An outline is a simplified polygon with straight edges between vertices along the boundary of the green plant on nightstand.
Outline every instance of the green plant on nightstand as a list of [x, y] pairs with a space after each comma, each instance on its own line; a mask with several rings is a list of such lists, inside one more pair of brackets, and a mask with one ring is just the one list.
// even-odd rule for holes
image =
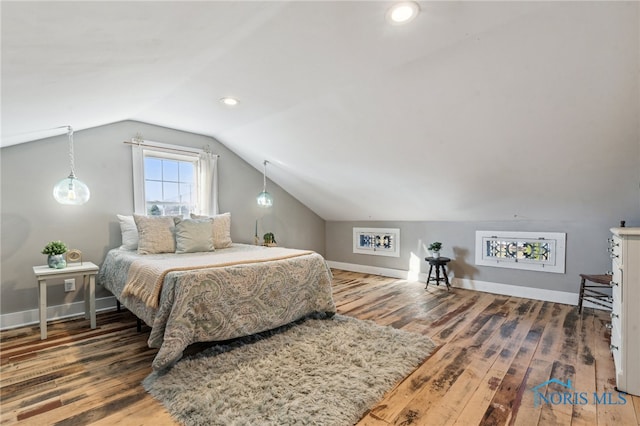
[[266, 246], [275, 246], [276, 244], [276, 242], [275, 237], [273, 233], [269, 232], [269, 233], [264, 234], [263, 238], [265, 247]]
[[431, 257], [435, 258], [439, 258], [439, 253], [442, 247], [442, 243], [440, 242], [432, 242], [428, 247], [428, 249], [431, 253]]
[[63, 255], [67, 250], [66, 244], [61, 241], [51, 241], [46, 245], [42, 251], [42, 254], [48, 255], [48, 265], [50, 268], [61, 269], [66, 267], [66, 261]]

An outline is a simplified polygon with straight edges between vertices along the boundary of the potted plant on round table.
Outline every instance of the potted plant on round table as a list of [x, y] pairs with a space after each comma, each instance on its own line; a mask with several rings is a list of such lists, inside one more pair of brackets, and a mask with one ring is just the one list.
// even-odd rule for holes
[[48, 255], [48, 265], [50, 268], [61, 269], [66, 267], [66, 261], [63, 255], [67, 250], [65, 243], [58, 241], [51, 241], [46, 245], [42, 251], [42, 254]]
[[441, 247], [442, 249], [442, 243], [440, 242], [432, 242], [428, 247], [428, 249], [431, 253], [431, 257], [435, 258], [439, 258]]

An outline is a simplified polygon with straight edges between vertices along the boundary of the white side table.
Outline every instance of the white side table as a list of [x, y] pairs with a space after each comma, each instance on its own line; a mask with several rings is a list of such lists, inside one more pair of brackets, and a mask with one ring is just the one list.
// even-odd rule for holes
[[48, 278], [62, 279], [80, 275], [83, 276], [85, 310], [85, 318], [90, 319], [92, 329], [96, 328], [95, 289], [95, 277], [98, 271], [99, 267], [91, 262], [84, 262], [77, 264], [72, 264], [62, 269], [54, 269], [46, 265], [42, 266], [34, 266], [33, 270], [38, 280], [39, 290], [39, 307], [41, 338], [43, 340], [47, 338], [47, 293], [46, 282]]

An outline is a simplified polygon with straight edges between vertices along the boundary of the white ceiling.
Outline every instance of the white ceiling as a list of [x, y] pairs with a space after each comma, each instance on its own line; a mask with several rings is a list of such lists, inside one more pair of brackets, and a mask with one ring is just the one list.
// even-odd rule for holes
[[[636, 2], [421, 2], [421, 14], [407, 26], [390, 26], [384, 18], [391, 1], [325, 2], [219, 2], [2, 2], [2, 146], [36, 140], [32, 131], [71, 124], [76, 130], [131, 119], [212, 136], [260, 170], [264, 159], [269, 160], [268, 176], [326, 220], [483, 220], [596, 218], [616, 213], [614, 206], [603, 206], [599, 200], [623, 179], [630, 180], [625, 191], [637, 191], [640, 166], [638, 127], [639, 12]], [[236, 96], [242, 103], [233, 109], [217, 102], [223, 96]], [[622, 207], [637, 206], [637, 198]]]

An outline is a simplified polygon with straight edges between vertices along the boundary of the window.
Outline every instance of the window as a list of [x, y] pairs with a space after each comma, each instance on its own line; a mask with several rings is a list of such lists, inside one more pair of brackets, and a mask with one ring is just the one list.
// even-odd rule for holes
[[144, 176], [145, 210], [147, 215], [178, 215], [182, 216], [197, 212], [198, 205], [196, 171], [198, 166], [198, 158], [185, 159], [172, 155], [159, 156], [154, 153], [144, 153]]
[[530, 232], [480, 231], [476, 231], [476, 265], [493, 266], [507, 268], [535, 270], [548, 272], [565, 273], [565, 246], [566, 234], [562, 233]]
[[216, 169], [217, 157], [199, 149], [157, 143], [145, 141], [136, 141], [133, 147], [134, 206], [136, 214], [157, 215], [169, 215], [186, 216], [191, 213], [211, 215], [217, 213], [217, 174]]

